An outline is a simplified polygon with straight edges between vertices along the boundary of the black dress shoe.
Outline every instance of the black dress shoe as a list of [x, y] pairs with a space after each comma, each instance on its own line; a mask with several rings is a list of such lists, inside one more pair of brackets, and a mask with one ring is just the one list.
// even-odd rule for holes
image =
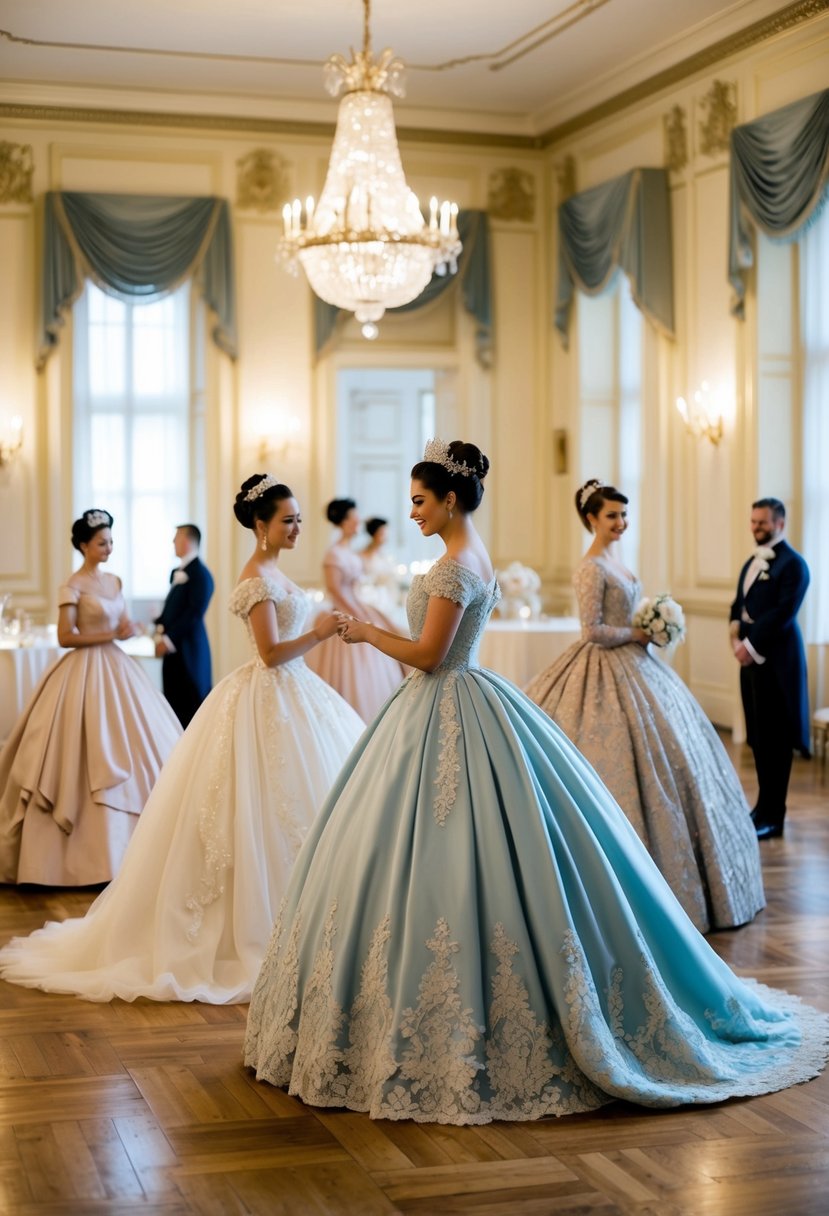
[[783, 823], [778, 824], [756, 824], [755, 827], [758, 841], [774, 838], [782, 837], [784, 832]]

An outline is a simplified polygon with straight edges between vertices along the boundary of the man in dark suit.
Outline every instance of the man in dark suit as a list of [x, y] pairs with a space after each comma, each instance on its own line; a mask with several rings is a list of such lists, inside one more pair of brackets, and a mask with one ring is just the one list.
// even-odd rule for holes
[[809, 756], [809, 714], [805, 650], [796, 617], [809, 583], [809, 572], [805, 560], [784, 540], [785, 506], [776, 498], [763, 498], [753, 503], [750, 527], [758, 548], [742, 568], [730, 614], [733, 652], [741, 666], [740, 681], [749, 744], [753, 751], [759, 786], [758, 800], [752, 814], [759, 840], [782, 836], [786, 799], [794, 749]]
[[164, 694], [182, 725], [186, 727], [209, 692], [212, 684], [210, 649], [203, 618], [214, 590], [213, 578], [199, 558], [200, 531], [194, 523], [177, 526], [173, 543], [180, 565], [170, 575], [171, 586], [161, 614], [156, 620], [156, 656], [163, 658], [162, 673]]

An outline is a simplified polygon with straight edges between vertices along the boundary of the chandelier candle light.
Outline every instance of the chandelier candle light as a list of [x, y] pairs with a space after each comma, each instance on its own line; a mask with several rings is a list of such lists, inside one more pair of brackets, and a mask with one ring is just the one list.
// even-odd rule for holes
[[294, 274], [300, 262], [314, 291], [324, 302], [354, 313], [365, 338], [375, 339], [385, 309], [409, 303], [424, 291], [433, 274], [455, 273], [461, 247], [457, 227], [457, 204], [431, 198], [428, 224], [422, 215], [417, 197], [407, 185], [400, 158], [390, 94], [403, 97], [403, 63], [387, 48], [374, 60], [369, 29], [370, 0], [364, 0], [364, 40], [362, 52], [352, 54], [350, 63], [337, 53], [325, 63], [325, 86], [334, 98], [343, 91], [326, 180], [318, 202], [309, 196], [303, 206], [300, 198], [284, 205], [280, 253]]

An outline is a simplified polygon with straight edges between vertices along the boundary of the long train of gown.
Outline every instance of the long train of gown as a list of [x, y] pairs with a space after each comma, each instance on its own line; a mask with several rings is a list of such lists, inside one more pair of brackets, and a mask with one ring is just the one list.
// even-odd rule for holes
[[[118, 870], [136, 825], [162, 767], [181, 734], [181, 726], [169, 706], [136, 661], [112, 642], [72, 649], [45, 673], [0, 753], [0, 882], [77, 886], [108, 882]], [[67, 583], [59, 589], [58, 604], [76, 606], [78, 633], [90, 635], [115, 629], [125, 613], [124, 595], [98, 596]]]
[[[392, 693], [396, 690], [406, 673], [402, 665], [372, 647], [345, 645], [335, 636], [324, 641], [310, 652], [307, 658], [308, 666], [339, 693], [365, 721], [370, 721]], [[395, 627], [381, 612], [359, 600], [359, 585], [363, 572], [362, 561], [357, 553], [340, 544], [334, 544], [326, 553], [323, 566], [336, 566], [352, 598], [360, 604], [361, 617], [390, 632], [396, 632]]]
[[680, 677], [660, 659], [632, 640], [631, 617], [642, 590], [638, 581], [627, 578], [604, 559], [586, 557], [573, 575], [584, 636], [527, 686], [527, 695], [549, 714], [599, 774], [635, 828], [688, 915], [700, 931], [738, 926], [751, 920], [765, 904], [758, 844], [745, 796], [733, 766], [713, 726]]
[[466, 606], [447, 658], [432, 674], [414, 673], [366, 732], [340, 775], [301, 852], [251, 1000], [244, 1058], [258, 1076], [313, 1105], [346, 1107], [378, 1117], [458, 1124], [533, 1118], [589, 1110], [618, 1097], [657, 1108], [773, 1091], [815, 1075], [826, 1061], [829, 1018], [789, 995], [737, 978], [694, 928], [600, 778], [553, 722], [508, 681], [476, 666], [480, 635], [499, 592], [467, 569], [445, 558], [413, 583], [408, 603], [412, 636], [420, 634], [430, 593]]
[[12, 982], [49, 991], [73, 993], [95, 1001], [144, 996], [159, 1000], [197, 1000], [217, 1004], [248, 1000], [296, 854], [311, 821], [364, 725], [354, 712], [298, 658], [273, 669], [264, 666], [255, 649], [247, 617], [253, 605], [267, 598], [275, 601], [281, 641], [299, 635], [307, 614], [307, 600], [303, 592], [288, 593], [278, 583], [258, 578], [242, 581], [231, 596], [230, 609], [246, 621], [254, 657], [219, 683], [199, 709], [168, 762], [145, 809], [119, 875], [82, 918], [50, 923], [27, 938], [16, 938], [0, 952], [0, 975]]

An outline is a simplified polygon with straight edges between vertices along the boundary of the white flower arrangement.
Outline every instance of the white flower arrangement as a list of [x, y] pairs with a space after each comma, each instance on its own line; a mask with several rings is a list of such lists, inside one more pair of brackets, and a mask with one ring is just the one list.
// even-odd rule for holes
[[527, 616], [535, 618], [541, 614], [541, 600], [540, 596], [541, 580], [537, 572], [531, 568], [515, 561], [498, 573], [497, 577], [502, 597], [499, 615], [506, 617]]
[[667, 593], [662, 593], [651, 598], [645, 597], [637, 606], [632, 619], [633, 626], [642, 629], [656, 646], [673, 648], [685, 639], [685, 621], [682, 607]]
[[768, 572], [770, 567], [770, 562], [776, 557], [776, 552], [773, 546], [766, 545], [757, 547], [754, 554], [754, 558], [761, 569], [757, 577], [759, 581], [767, 581], [770, 577]]

